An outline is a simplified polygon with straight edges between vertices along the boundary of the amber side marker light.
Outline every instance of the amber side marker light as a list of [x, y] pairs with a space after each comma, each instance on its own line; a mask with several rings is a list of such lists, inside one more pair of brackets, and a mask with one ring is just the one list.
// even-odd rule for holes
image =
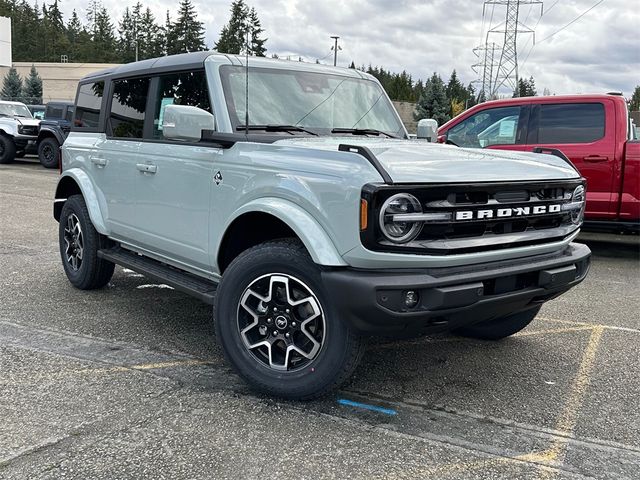
[[361, 199], [360, 208], [360, 230], [363, 231], [367, 229], [368, 225], [368, 204], [367, 200], [363, 199]]

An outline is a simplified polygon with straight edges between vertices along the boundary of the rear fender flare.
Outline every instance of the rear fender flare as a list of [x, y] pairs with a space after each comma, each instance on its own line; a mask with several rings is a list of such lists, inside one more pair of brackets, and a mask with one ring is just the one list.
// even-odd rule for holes
[[68, 182], [71, 178], [79, 188], [82, 194], [94, 227], [100, 234], [108, 235], [108, 231], [106, 227], [96, 192], [95, 188], [88, 175], [83, 171], [77, 168], [73, 168], [63, 172], [56, 189], [55, 202], [63, 202], [67, 199], [61, 187], [64, 182]]

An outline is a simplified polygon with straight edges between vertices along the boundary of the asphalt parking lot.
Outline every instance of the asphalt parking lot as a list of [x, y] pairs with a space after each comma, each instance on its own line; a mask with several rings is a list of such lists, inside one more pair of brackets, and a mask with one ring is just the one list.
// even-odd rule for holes
[[215, 341], [210, 307], [119, 267], [107, 289], [87, 293], [72, 289], [60, 265], [57, 242], [57, 224], [52, 217], [52, 196], [58, 174], [27, 160], [0, 167], [0, 479], [230, 478], [349, 478], [353, 479], [492, 478], [640, 478], [640, 253], [638, 237], [583, 236], [594, 252], [592, 270], [585, 282], [564, 296], [545, 305], [537, 320], [519, 335], [496, 344], [450, 337], [431, 337], [399, 342], [372, 341], [352, 383], [331, 397], [308, 403], [284, 403], [252, 394], [224, 362]]

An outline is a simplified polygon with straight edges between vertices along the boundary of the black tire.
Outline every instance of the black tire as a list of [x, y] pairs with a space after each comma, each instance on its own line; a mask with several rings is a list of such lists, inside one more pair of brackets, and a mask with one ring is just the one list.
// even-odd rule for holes
[[40, 163], [46, 168], [57, 168], [59, 165], [59, 149], [60, 145], [55, 138], [47, 137], [40, 141], [38, 145], [38, 155]]
[[485, 340], [499, 340], [515, 334], [522, 330], [530, 324], [539, 312], [541, 305], [531, 309], [495, 319], [475, 324], [455, 330], [453, 333], [460, 336]]
[[[78, 289], [87, 290], [102, 288], [108, 283], [113, 274], [115, 265], [98, 257], [97, 253], [100, 249], [110, 247], [110, 241], [97, 232], [92, 224], [84, 199], [81, 195], [73, 195], [65, 202], [61, 212], [59, 227], [59, 241], [61, 258], [64, 270], [71, 284]], [[71, 240], [68, 247], [66, 239], [71, 232], [70, 223], [79, 223], [80, 235], [75, 235], [81, 239], [78, 244], [82, 250], [82, 258], [75, 262], [69, 260], [68, 249], [74, 246]]]
[[[336, 388], [350, 377], [361, 359], [364, 349], [364, 341], [342, 321], [334, 310], [322, 283], [319, 267], [314, 263], [300, 242], [292, 239], [267, 242], [248, 249], [237, 257], [225, 271], [218, 289], [214, 311], [214, 319], [217, 337], [227, 360], [252, 388], [263, 393], [289, 399], [307, 400], [321, 396]], [[251, 350], [244, 343], [248, 336], [241, 333], [240, 322], [247, 313], [240, 305], [242, 298], [256, 298], [252, 296], [244, 297], [247, 291], [263, 279], [268, 278], [270, 293], [275, 292], [271, 297], [277, 297], [283, 293], [276, 286], [276, 279], [280, 278], [277, 273], [289, 278], [287, 285], [292, 297], [297, 293], [305, 292], [312, 301], [302, 310], [308, 313], [308, 309], [319, 311], [323, 319], [321, 328], [316, 325], [315, 335], [321, 334], [322, 343], [312, 358], [300, 356], [292, 360], [285, 355], [282, 365], [286, 370], [276, 370], [266, 362], [266, 358], [260, 359], [259, 349]], [[295, 344], [297, 339], [304, 343], [309, 335], [301, 336], [300, 331], [307, 322], [299, 316], [300, 308], [293, 306], [289, 318], [289, 326], [295, 327], [298, 319], [298, 332], [291, 330], [290, 339], [286, 340], [282, 337], [281, 346]], [[276, 320], [264, 339], [277, 332], [276, 323], [282, 314], [277, 314]], [[261, 322], [266, 322], [269, 315], [263, 314], [259, 317]], [[299, 366], [294, 368], [294, 361], [300, 361]], [[263, 306], [270, 311], [275, 307]], [[309, 316], [317, 321], [321, 317]], [[260, 301], [259, 309], [264, 302]]]
[[5, 136], [7, 135], [0, 134], [0, 164], [6, 164], [10, 163], [15, 159], [16, 151], [16, 147], [11, 137]]

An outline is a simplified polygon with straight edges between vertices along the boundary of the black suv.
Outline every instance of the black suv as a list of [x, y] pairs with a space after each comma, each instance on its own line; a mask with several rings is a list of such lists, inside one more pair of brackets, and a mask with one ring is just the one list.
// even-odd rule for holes
[[70, 102], [49, 102], [46, 106], [44, 118], [41, 122], [39, 132], [37, 145], [38, 155], [41, 164], [47, 168], [57, 168], [59, 159], [59, 150], [70, 130], [74, 113], [74, 103]]

